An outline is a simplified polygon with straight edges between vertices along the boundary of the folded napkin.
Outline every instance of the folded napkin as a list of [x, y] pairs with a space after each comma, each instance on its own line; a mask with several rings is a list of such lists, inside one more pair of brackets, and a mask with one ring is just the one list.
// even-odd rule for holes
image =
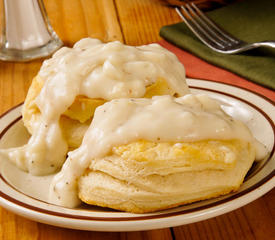
[[[176, 24], [162, 27], [159, 34], [168, 41], [180, 47], [213, 64], [229, 70], [249, 80], [274, 90], [275, 88], [275, 49], [267, 48], [261, 48], [238, 54], [232, 55], [227, 55], [215, 52], [201, 43], [193, 33], [189, 30], [183, 22]], [[244, 0], [244, 1], [232, 4], [222, 8], [206, 13], [222, 27], [235, 36], [245, 41], [250, 42], [266, 40], [275, 40], [275, 5], [273, 0]]]
[[275, 92], [271, 89], [266, 88], [260, 85], [256, 84], [241, 77], [231, 72], [221, 68], [208, 63], [205, 61], [171, 44], [164, 40], [163, 40], [158, 43], [175, 54], [178, 58], [184, 65], [186, 69], [186, 75], [191, 78], [198, 79], [202, 79], [215, 81], [237, 86], [243, 88], [244, 88], [264, 96], [270, 99], [275, 103]]

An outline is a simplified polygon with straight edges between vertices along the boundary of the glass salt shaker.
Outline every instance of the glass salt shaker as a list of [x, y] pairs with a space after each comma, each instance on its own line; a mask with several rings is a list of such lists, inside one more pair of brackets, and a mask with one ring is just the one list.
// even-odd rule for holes
[[1, 9], [2, 19], [0, 25], [1, 29], [0, 42], [0, 60], [9, 61], [28, 61], [34, 59], [48, 56], [62, 46], [62, 42], [52, 28], [50, 23], [42, 0], [1, 0]]

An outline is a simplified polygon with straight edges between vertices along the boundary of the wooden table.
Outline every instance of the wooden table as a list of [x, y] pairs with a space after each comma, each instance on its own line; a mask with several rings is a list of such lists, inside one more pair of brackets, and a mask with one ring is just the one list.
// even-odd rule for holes
[[[253, 239], [269, 240], [275, 239], [275, 226], [274, 222], [275, 210], [274, 206], [275, 198], [275, 189], [264, 196], [248, 205], [230, 213], [204, 221], [174, 228], [139, 232], [130, 232], [112, 233], [81, 231], [65, 229], [35, 222], [16, 215], [0, 207], [0, 240], [51, 239], [57, 240], [88, 239], [151, 239], [162, 240], [175, 239], [179, 240], [184, 239]], [[71, 46], [81, 38], [90, 36], [106, 41], [119, 40], [130, 45], [138, 45], [150, 43], [160, 40], [158, 33], [161, 26], [181, 21], [175, 11], [152, 0], [48, 0], [44, 0], [49, 17], [54, 29], [67, 46]], [[17, 104], [23, 102], [32, 79], [37, 73], [43, 60], [37, 60], [27, 63], [16, 63], [0, 62], [0, 114]]]

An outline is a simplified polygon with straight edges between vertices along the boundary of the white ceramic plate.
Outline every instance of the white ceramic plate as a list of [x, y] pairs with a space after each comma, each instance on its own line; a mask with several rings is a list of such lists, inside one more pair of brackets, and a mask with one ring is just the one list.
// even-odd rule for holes
[[[240, 88], [225, 84], [202, 80], [187, 79], [193, 93], [206, 93], [223, 102], [223, 107], [226, 112], [236, 118], [239, 118], [247, 124], [257, 139], [266, 145], [271, 154], [266, 159], [253, 165], [239, 191], [222, 197], [196, 203], [159, 212], [147, 214], [133, 214], [116, 211], [104, 208], [83, 205], [79, 208], [75, 209], [64, 208], [47, 203], [47, 189], [52, 176], [42, 177], [35, 177], [19, 170], [4, 158], [0, 158], [0, 204], [4, 207], [18, 214], [37, 221], [58, 226], [77, 229], [103, 231], [123, 231], [146, 230], [176, 226], [203, 220], [212, 217], [231, 211], [244, 205], [258, 198], [270, 190], [275, 186], [274, 170], [275, 166], [274, 144], [275, 130], [274, 124], [275, 120], [275, 112], [274, 104], [264, 97], [249, 91]], [[28, 134], [22, 123], [21, 116], [21, 105], [5, 113], [0, 119], [0, 148], [4, 148], [23, 145], [28, 140]]]

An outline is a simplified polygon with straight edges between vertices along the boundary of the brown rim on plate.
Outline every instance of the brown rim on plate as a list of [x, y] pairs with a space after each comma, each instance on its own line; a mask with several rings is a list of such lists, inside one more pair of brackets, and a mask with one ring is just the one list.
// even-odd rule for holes
[[[260, 181], [244, 190], [236, 193], [228, 197], [224, 196], [225, 198], [205, 205], [189, 209], [180, 210], [175, 212], [161, 213], [157, 215], [142, 216], [126, 217], [101, 217], [91, 216], [77, 215], [59, 212], [53, 210], [49, 210], [31, 205], [18, 200], [0, 191], [0, 196], [10, 202], [20, 207], [28, 209], [37, 212], [57, 217], [61, 217], [66, 218], [82, 220], [101, 221], [127, 221], [146, 220], [164, 218], [176, 216], [190, 213], [195, 212], [209, 208], [231, 201], [244, 195], [254, 190], [270, 180], [275, 174], [275, 170], [274, 170], [266, 176]], [[264, 116], [264, 117], [269, 123], [272, 128], [274, 137], [275, 140], [275, 127], [273, 122], [268, 115], [261, 109], [255, 105], [248, 101], [236, 96], [223, 92], [217, 90], [194, 86], [189, 86], [190, 88], [212, 92], [224, 95], [245, 103], [253, 108]], [[258, 173], [271, 159], [274, 153], [275, 149], [275, 143], [274, 143], [268, 159], [264, 163], [260, 168], [253, 172], [251, 177]], [[10, 187], [16, 191], [28, 197], [40, 202], [45, 203], [45, 201], [39, 200], [29, 196], [23, 193], [10, 184], [1, 174], [0, 178]], [[0, 134], [0, 140], [11, 127], [17, 122], [21, 119], [21, 115], [11, 122]], [[11, 111], [20, 106], [20, 104], [5, 112], [0, 118], [1, 118]], [[266, 100], [273, 105], [275, 104], [265, 97], [257, 93], [255, 94]], [[232, 86], [236, 88], [240, 88], [240, 87], [228, 84], [227, 85]], [[244, 88], [242, 88], [243, 90], [255, 93]], [[86, 208], [82, 210], [87, 211]]]
[[[236, 84], [235, 85], [230, 83], [217, 81], [217, 80], [200, 79], [187, 78], [187, 80], [190, 79], [196, 81], [196, 80], [201, 81], [212, 82], [217, 84], [226, 85], [232, 87], [238, 88], [245, 91], [249, 92], [262, 98], [270, 103], [275, 106], [275, 101], [274, 101], [271, 99], [260, 93], [254, 91], [248, 88], [241, 86], [240, 86]], [[194, 86], [190, 86], [188, 87], [195, 88], [195, 86]]]

